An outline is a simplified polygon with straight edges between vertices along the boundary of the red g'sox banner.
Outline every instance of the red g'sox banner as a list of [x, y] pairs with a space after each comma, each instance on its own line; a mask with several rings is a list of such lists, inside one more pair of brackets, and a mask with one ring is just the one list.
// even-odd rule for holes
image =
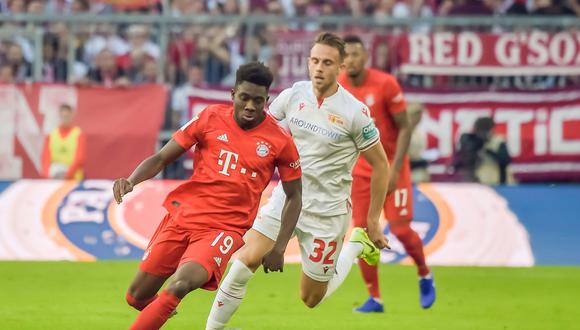
[[0, 179], [36, 178], [40, 176], [42, 150], [45, 138], [58, 124], [58, 113], [60, 105], [68, 103], [75, 111], [74, 123], [79, 126], [86, 136], [86, 159], [84, 167], [86, 178], [113, 178], [129, 175], [131, 170], [142, 160], [154, 152], [167, 100], [167, 89], [160, 85], [150, 85], [139, 87], [113, 89], [96, 87], [86, 88], [64, 85], [31, 84], [22, 86], [10, 85], [0, 85]]
[[505, 76], [540, 75], [580, 75], [580, 32], [574, 31], [565, 31], [557, 33], [538, 31], [511, 33], [504, 32], [499, 34], [467, 32], [456, 33], [452, 32], [420, 33], [412, 33], [398, 40], [399, 57], [402, 62], [400, 66], [401, 72], [405, 74], [450, 75]]

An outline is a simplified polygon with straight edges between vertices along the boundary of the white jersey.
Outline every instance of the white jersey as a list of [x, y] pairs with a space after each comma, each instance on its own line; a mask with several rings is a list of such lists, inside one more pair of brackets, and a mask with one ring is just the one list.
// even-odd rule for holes
[[[312, 81], [302, 81], [285, 90], [274, 100], [269, 109], [270, 113], [280, 121], [285, 120], [292, 135], [300, 156], [302, 170], [303, 200], [303, 211], [324, 216], [333, 216], [347, 213], [351, 190], [352, 177], [351, 171], [360, 153], [379, 142], [379, 134], [370, 115], [369, 109], [341, 86], [336, 93], [319, 103], [313, 91]], [[285, 195], [280, 183], [274, 190], [268, 203], [261, 212], [279, 219], [285, 199]]]

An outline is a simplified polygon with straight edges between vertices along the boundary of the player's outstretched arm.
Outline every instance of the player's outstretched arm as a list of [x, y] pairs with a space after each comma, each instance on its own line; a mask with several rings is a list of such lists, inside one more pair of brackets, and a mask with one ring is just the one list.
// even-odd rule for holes
[[393, 115], [395, 123], [399, 130], [396, 146], [394, 158], [390, 175], [388, 194], [395, 190], [398, 179], [403, 163], [404, 158], [408, 151], [409, 146], [413, 129], [410, 123], [409, 118], [407, 111], [403, 111]]
[[284, 257], [285, 250], [295, 228], [302, 208], [302, 186], [301, 179], [298, 179], [281, 183], [286, 195], [286, 199], [284, 207], [282, 211], [281, 220], [281, 227], [276, 241], [272, 249], [263, 259], [262, 263], [265, 271], [283, 271]]
[[139, 183], [149, 179], [156, 175], [168, 164], [172, 162], [182, 155], [186, 150], [172, 139], [160, 150], [160, 151], [141, 162], [128, 179], [123, 178], [115, 180], [113, 187], [114, 198], [118, 204], [121, 203], [124, 195], [132, 191], [133, 187]]
[[367, 225], [369, 238], [371, 239], [377, 248], [389, 248], [388, 241], [384, 235], [381, 227], [379, 221], [380, 216], [384, 203], [386, 197], [389, 177], [389, 165], [382, 143], [378, 142], [370, 148], [362, 152], [362, 155], [372, 168], [371, 183], [371, 197], [369, 210], [367, 218]]

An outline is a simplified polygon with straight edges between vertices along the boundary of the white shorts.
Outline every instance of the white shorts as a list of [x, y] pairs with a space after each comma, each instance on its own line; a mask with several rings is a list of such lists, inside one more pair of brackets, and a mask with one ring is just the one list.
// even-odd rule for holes
[[[345, 235], [350, 225], [352, 214], [350, 213], [335, 216], [325, 217], [303, 212], [300, 217], [294, 233], [298, 240], [301, 252], [302, 266], [303, 272], [309, 277], [314, 280], [322, 282], [327, 282], [334, 276], [339, 254], [342, 248]], [[253, 225], [252, 229], [256, 230], [274, 241], [277, 239], [281, 224], [281, 220], [274, 217], [272, 215], [260, 212]]]

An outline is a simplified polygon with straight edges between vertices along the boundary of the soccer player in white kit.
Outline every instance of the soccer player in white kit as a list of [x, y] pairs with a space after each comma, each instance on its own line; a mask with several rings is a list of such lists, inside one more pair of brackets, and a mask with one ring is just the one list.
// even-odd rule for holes
[[[280, 121], [285, 120], [298, 149], [303, 175], [302, 213], [294, 231], [280, 231], [285, 195], [280, 184], [275, 188], [267, 204], [263, 206], [252, 228], [245, 236], [245, 244], [219, 289], [208, 318], [206, 329], [223, 329], [242, 301], [249, 281], [263, 260], [269, 260], [284, 254], [285, 246], [278, 246], [274, 243], [279, 236], [285, 242], [295, 233], [299, 242], [302, 260], [301, 297], [306, 306], [313, 308], [335, 291], [348, 275], [355, 258], [359, 257], [370, 263], [379, 263], [379, 250], [388, 246], [388, 242], [382, 231], [379, 221], [388, 186], [388, 162], [368, 108], [338, 84], [337, 80], [345, 55], [343, 39], [329, 33], [322, 33], [316, 39], [308, 61], [310, 81], [299, 82], [282, 92], [270, 105], [270, 114]], [[348, 242], [342, 250], [343, 240], [351, 220], [350, 192], [352, 179], [351, 171], [360, 153], [372, 167], [371, 188], [371, 203], [368, 215], [368, 234], [360, 228], [355, 228]], [[274, 269], [283, 269], [281, 264]]]

